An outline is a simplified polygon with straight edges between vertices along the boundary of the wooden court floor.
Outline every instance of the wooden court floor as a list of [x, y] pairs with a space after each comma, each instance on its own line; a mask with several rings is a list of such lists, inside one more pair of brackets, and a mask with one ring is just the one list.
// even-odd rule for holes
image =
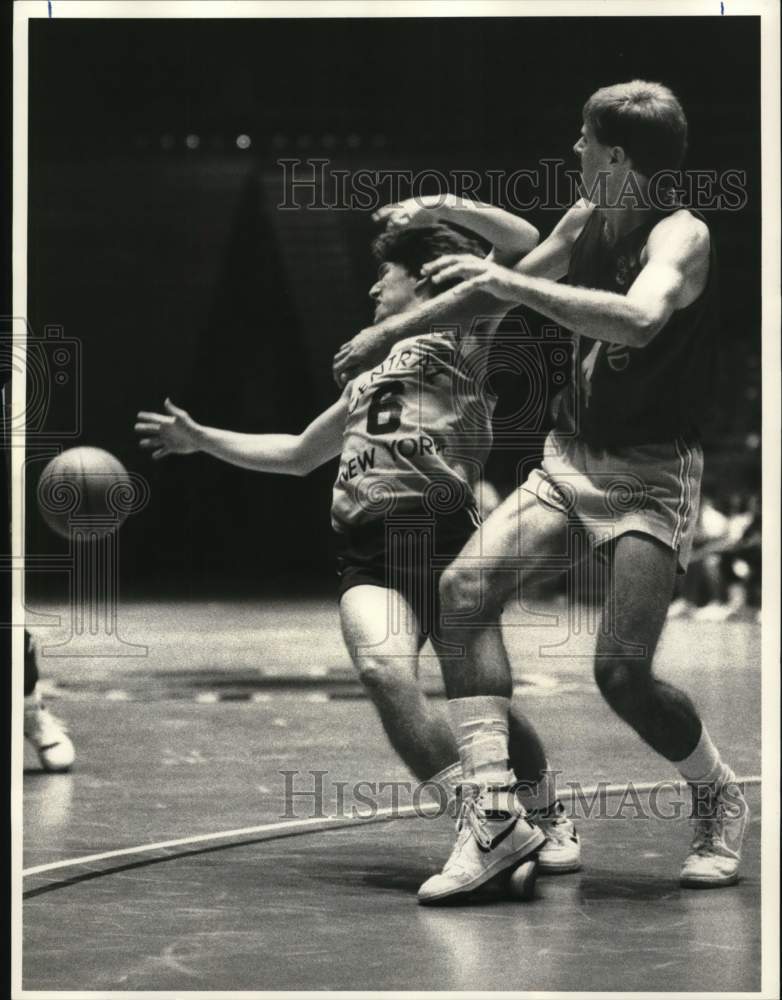
[[[558, 648], [560, 655], [541, 655], [540, 635], [509, 622], [519, 696], [544, 737], [583, 839], [585, 868], [578, 874], [540, 879], [532, 903], [491, 897], [466, 906], [423, 909], [415, 901], [416, 887], [444, 862], [453, 836], [452, 820], [412, 815], [409, 777], [388, 748], [371, 706], [352, 683], [330, 604], [207, 605], [133, 606], [120, 621], [128, 640], [147, 643], [147, 656], [111, 661], [51, 657], [44, 660], [50, 707], [69, 722], [79, 757], [68, 775], [44, 775], [28, 753], [24, 775], [23, 986], [46, 997], [59, 990], [125, 991], [358, 990], [571, 990], [750, 991], [760, 989], [760, 786], [751, 782], [746, 790], [752, 811], [742, 881], [730, 890], [680, 890], [676, 876], [690, 839], [685, 796], [672, 788], [649, 792], [655, 783], [677, 775], [609, 713], [591, 684], [587, 636]], [[751, 622], [716, 624], [671, 621], [660, 654], [660, 672], [692, 693], [725, 757], [740, 775], [757, 776], [760, 758], [759, 629]], [[351, 806], [392, 811], [392, 791], [367, 796], [368, 784], [394, 781], [403, 817], [378, 823], [351, 819]], [[600, 783], [625, 786], [591, 804], [589, 798]], [[437, 698], [435, 664], [426, 663], [423, 680]]]

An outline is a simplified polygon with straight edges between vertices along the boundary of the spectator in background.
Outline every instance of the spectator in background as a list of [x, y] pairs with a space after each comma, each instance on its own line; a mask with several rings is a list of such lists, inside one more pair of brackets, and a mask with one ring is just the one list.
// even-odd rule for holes
[[669, 618], [691, 614], [695, 620], [721, 622], [750, 606], [759, 607], [761, 549], [759, 498], [755, 493], [734, 491], [721, 502], [722, 511], [708, 496], [703, 498], [695, 540], [695, 546], [689, 569], [669, 610]]

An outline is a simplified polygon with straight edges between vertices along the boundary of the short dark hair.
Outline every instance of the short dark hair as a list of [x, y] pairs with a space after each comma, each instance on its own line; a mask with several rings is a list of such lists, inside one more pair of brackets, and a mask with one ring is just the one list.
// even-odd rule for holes
[[[394, 229], [384, 231], [372, 243], [372, 253], [378, 264], [391, 263], [400, 265], [414, 278], [420, 277], [422, 265], [446, 254], [472, 254], [483, 258], [488, 251], [488, 245], [472, 234], [447, 224], [438, 223], [431, 226]], [[454, 284], [459, 283], [457, 281], [437, 286], [439, 293]]]
[[583, 121], [591, 126], [598, 141], [603, 145], [622, 146], [637, 171], [648, 178], [659, 171], [678, 169], [685, 155], [687, 144], [687, 119], [677, 98], [669, 88], [659, 83], [636, 80], [599, 89], [587, 101], [583, 109]]

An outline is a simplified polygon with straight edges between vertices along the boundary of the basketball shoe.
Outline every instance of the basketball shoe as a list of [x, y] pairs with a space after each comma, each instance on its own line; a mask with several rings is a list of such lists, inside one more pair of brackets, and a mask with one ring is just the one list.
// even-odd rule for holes
[[460, 789], [461, 805], [456, 825], [457, 839], [452, 852], [441, 873], [430, 877], [418, 890], [418, 902], [427, 904], [466, 895], [483, 885], [499, 873], [517, 865], [521, 860], [537, 850], [545, 841], [545, 834], [525, 819], [525, 813], [512, 790], [506, 786], [483, 786], [465, 783]]
[[538, 854], [539, 868], [540, 874], [562, 874], [576, 872], [581, 868], [581, 844], [575, 825], [566, 814], [564, 805], [558, 800], [545, 810], [528, 811], [528, 819], [545, 833], [546, 839]]
[[43, 769], [49, 772], [58, 772], [67, 771], [74, 762], [75, 752], [73, 744], [68, 736], [63, 723], [54, 716], [44, 707], [38, 692], [34, 692], [24, 698], [24, 735], [35, 749]]
[[690, 852], [681, 870], [680, 883], [683, 887], [701, 888], [727, 886], [737, 883], [742, 841], [749, 818], [749, 808], [733, 775], [719, 786], [692, 786], [695, 832]]

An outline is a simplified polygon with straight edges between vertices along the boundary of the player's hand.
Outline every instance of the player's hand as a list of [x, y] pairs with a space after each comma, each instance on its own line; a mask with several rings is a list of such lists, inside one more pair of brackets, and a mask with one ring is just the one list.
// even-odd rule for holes
[[440, 210], [444, 207], [449, 206], [454, 199], [454, 195], [444, 194], [437, 194], [410, 198], [399, 202], [385, 205], [372, 214], [373, 221], [385, 224], [388, 229], [395, 229], [419, 227], [432, 225], [438, 221]]
[[359, 373], [371, 367], [383, 359], [388, 350], [385, 336], [380, 326], [364, 329], [340, 347], [334, 358], [332, 367], [334, 379], [338, 386], [342, 387]]
[[134, 430], [142, 436], [139, 443], [141, 448], [152, 452], [152, 458], [156, 460], [171, 454], [189, 454], [199, 450], [201, 428], [186, 411], [177, 407], [167, 398], [164, 403], [166, 414], [143, 411], [138, 412]]
[[424, 264], [421, 271], [424, 276], [430, 279], [434, 286], [458, 279], [472, 287], [487, 292], [500, 301], [507, 303], [520, 302], [519, 293], [518, 277], [514, 272], [487, 259], [467, 254], [455, 255], [445, 255]]

